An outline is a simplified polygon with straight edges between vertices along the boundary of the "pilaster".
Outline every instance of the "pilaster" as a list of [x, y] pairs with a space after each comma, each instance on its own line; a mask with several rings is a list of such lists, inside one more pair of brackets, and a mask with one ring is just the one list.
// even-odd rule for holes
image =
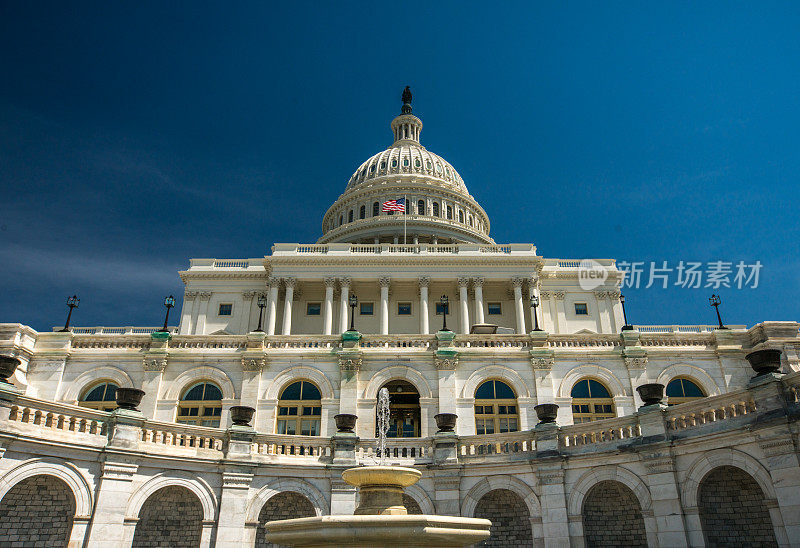
[[132, 483], [139, 466], [134, 460], [116, 455], [107, 455], [102, 465], [91, 527], [88, 533], [87, 548], [104, 548], [124, 545], [125, 539], [125, 515], [127, 506], [132, 490]]
[[239, 548], [245, 544], [246, 526], [246, 514], [249, 497], [249, 489], [254, 476], [252, 468], [248, 466], [239, 466], [225, 465], [222, 472], [222, 487], [219, 508], [219, 518], [216, 529], [216, 537], [214, 547], [219, 548]]

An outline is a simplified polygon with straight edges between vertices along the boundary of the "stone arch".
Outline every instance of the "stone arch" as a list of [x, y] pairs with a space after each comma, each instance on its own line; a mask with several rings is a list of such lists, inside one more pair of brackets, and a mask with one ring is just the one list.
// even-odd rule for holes
[[643, 481], [639, 476], [627, 469], [619, 466], [601, 466], [585, 472], [571, 488], [568, 500], [568, 514], [572, 516], [579, 516], [582, 510], [584, 498], [594, 485], [602, 481], [618, 481], [631, 489], [638, 500], [643, 514], [652, 512], [652, 501], [649, 490]]
[[612, 397], [624, 396], [628, 395], [622, 383], [612, 371], [606, 368], [596, 364], [586, 364], [575, 367], [566, 373], [558, 389], [557, 397], [564, 398], [570, 398], [572, 389], [575, 383], [584, 378], [589, 377], [599, 380], [608, 387], [611, 393]]
[[644, 516], [637, 496], [628, 486], [616, 480], [602, 480], [592, 486], [584, 498], [581, 510], [581, 520], [583, 527], [583, 538], [587, 546], [598, 547], [632, 546], [645, 548], [648, 546]]
[[310, 501], [313, 506], [317, 516], [327, 515], [329, 512], [328, 502], [323, 493], [314, 485], [304, 480], [296, 478], [279, 478], [271, 481], [260, 489], [249, 502], [246, 511], [246, 523], [258, 523], [259, 516], [262, 508], [269, 499], [283, 492], [295, 492], [304, 496]]
[[282, 371], [275, 377], [265, 393], [264, 399], [271, 400], [278, 400], [281, 392], [286, 386], [292, 382], [305, 379], [314, 383], [319, 389], [323, 400], [335, 398], [333, 386], [327, 376], [318, 369], [306, 366], [295, 366]]
[[414, 500], [419, 506], [422, 514], [435, 514], [435, 506], [425, 490], [416, 484], [404, 488], [405, 494]]
[[101, 366], [87, 371], [81, 374], [69, 384], [62, 398], [62, 400], [72, 403], [77, 402], [84, 391], [92, 385], [97, 383], [102, 380], [113, 382], [119, 387], [134, 387], [132, 380], [126, 372], [119, 368], [112, 366]]
[[518, 398], [530, 397], [530, 392], [527, 385], [520, 375], [515, 371], [509, 368], [495, 365], [480, 368], [471, 374], [465, 383], [461, 393], [461, 398], [469, 399], [475, 397], [475, 391], [484, 381], [492, 379], [498, 379], [503, 381], [510, 385], [514, 390]]
[[132, 548], [148, 548], [154, 546], [169, 546], [177, 548], [193, 548], [200, 545], [204, 526], [202, 503], [196, 493], [184, 486], [174, 484], [159, 488], [146, 498], [138, 513], [133, 535]]
[[182, 372], [174, 381], [169, 383], [163, 399], [168, 400], [176, 401], [180, 398], [181, 394], [190, 384], [203, 380], [209, 380], [215, 383], [221, 389], [223, 399], [235, 399], [236, 395], [234, 386], [228, 375], [218, 368], [209, 366], [202, 366]]
[[86, 479], [73, 464], [55, 459], [47, 458], [39, 458], [27, 461], [5, 473], [0, 480], [0, 501], [19, 482], [32, 476], [43, 475], [53, 476], [63, 481], [71, 489], [75, 502], [75, 517], [88, 519], [91, 515], [93, 505], [92, 496], [92, 490]]
[[694, 509], [698, 508], [698, 492], [701, 481], [711, 470], [720, 466], [731, 466], [739, 468], [748, 473], [759, 485], [767, 501], [776, 501], [776, 494], [768, 471], [753, 457], [741, 451], [731, 448], [712, 450], [699, 457], [690, 467], [682, 484], [681, 496], [684, 507]]
[[429, 383], [419, 372], [412, 368], [407, 366], [395, 365], [397, 366], [389, 366], [376, 372], [370, 380], [364, 392], [363, 399], [376, 399], [379, 389], [389, 381], [398, 379], [407, 381], [414, 385], [419, 393], [421, 398], [432, 398], [433, 396]]
[[744, 544], [752, 546], [777, 546], [775, 527], [766, 504], [764, 493], [753, 477], [739, 467], [725, 465], [714, 468], [704, 476], [698, 488], [698, 511], [704, 536], [708, 546], [730, 546]]
[[718, 385], [710, 375], [703, 369], [696, 366], [685, 364], [672, 364], [663, 369], [655, 382], [662, 383], [665, 387], [673, 379], [677, 377], [685, 377], [690, 379], [698, 385], [705, 392], [707, 396], [714, 396], [722, 393]]
[[204, 521], [213, 521], [216, 515], [217, 501], [213, 491], [205, 481], [190, 474], [178, 471], [167, 473], [161, 473], [151, 478], [130, 497], [126, 510], [125, 518], [138, 518], [142, 507], [149, 497], [157, 491], [165, 487], [175, 486], [184, 487], [196, 495], [202, 507]]
[[17, 482], [4, 496], [0, 501], [0, 546], [68, 546], [75, 516], [75, 498], [70, 488], [62, 479], [47, 475], [34, 475]]
[[507, 475], [495, 475], [486, 477], [471, 488], [465, 497], [461, 509], [461, 515], [465, 517], [472, 517], [479, 500], [485, 495], [491, 491], [499, 489], [504, 489], [509, 490], [517, 494], [525, 501], [530, 517], [541, 516], [541, 508], [539, 500], [532, 487], [516, 477]]
[[259, 511], [255, 543], [255, 548], [280, 548], [279, 545], [269, 542], [267, 535], [266, 525], [269, 521], [312, 517], [316, 515], [315, 508], [309, 499], [296, 491], [282, 491], [269, 498], [263, 505]]

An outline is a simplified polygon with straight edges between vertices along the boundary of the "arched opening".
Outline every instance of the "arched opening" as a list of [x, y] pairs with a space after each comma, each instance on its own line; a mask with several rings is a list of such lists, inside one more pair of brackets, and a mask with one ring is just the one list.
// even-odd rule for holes
[[402, 498], [403, 504], [406, 508], [408, 514], [412, 514], [419, 515], [423, 514], [423, 513], [419, 504], [416, 500], [408, 494], [404, 493]]
[[315, 384], [306, 380], [302, 380], [291, 383], [283, 389], [279, 397], [276, 431], [277, 434], [292, 435], [319, 436], [321, 423], [321, 392]]
[[707, 546], [777, 546], [774, 530], [761, 488], [752, 476], [739, 468], [731, 466], [721, 466], [711, 470], [699, 484], [698, 503], [700, 518]]
[[417, 214], [420, 215], [424, 215], [425, 213], [425, 201], [420, 199], [417, 203]]
[[447, 204], [446, 211], [446, 217], [448, 220], [452, 220], [453, 218], [453, 211], [452, 206], [448, 205]]
[[464, 214], [463, 210], [459, 210], [458, 213], [458, 221], [463, 224], [464, 222]]
[[312, 503], [303, 495], [296, 492], [286, 491], [277, 494], [271, 497], [264, 505], [259, 513], [258, 524], [258, 532], [255, 546], [258, 548], [278, 548], [279, 545], [268, 542], [266, 535], [265, 524], [270, 521], [316, 516], [316, 512]]
[[102, 411], [113, 411], [116, 407], [115, 395], [118, 385], [113, 382], [104, 380], [94, 384], [85, 390], [79, 398], [78, 406], [95, 409]]
[[354, 212], [351, 208], [348, 213], [348, 223], [352, 223], [354, 219]]
[[436, 202], [434, 202], [433, 205], [433, 216], [438, 217], [439, 215], [439, 204]]
[[611, 418], [616, 416], [612, 397], [607, 387], [599, 381], [592, 379], [583, 379], [574, 384], [571, 392], [573, 420], [575, 424], [608, 418]]
[[513, 432], [518, 430], [519, 419], [516, 395], [511, 387], [504, 382], [497, 380], [488, 380], [481, 384], [475, 392], [475, 417], [477, 434], [488, 434], [508, 432]]
[[529, 512], [526, 503], [517, 493], [507, 489], [495, 489], [486, 494], [478, 501], [474, 513], [474, 517], [487, 519], [491, 520], [490, 538], [475, 545], [490, 547], [533, 546], [533, 542]]
[[372, 210], [372, 217], [377, 216], [379, 215], [379, 211], [380, 205], [377, 201], [373, 203]]
[[178, 409], [177, 422], [183, 424], [188, 424], [218, 428], [220, 426], [222, 391], [217, 385], [207, 381], [202, 381], [189, 387], [182, 396]]
[[168, 486], [158, 490], [149, 496], [142, 506], [139, 512], [139, 520], [136, 525], [132, 548], [148, 548], [160, 546], [168, 546], [178, 548], [195, 548], [200, 545], [202, 531], [203, 511], [201, 502], [193, 492], [183, 486]]
[[366, 213], [366, 207], [365, 205], [361, 205], [360, 207], [359, 214], [359, 218], [361, 219], [365, 219]]
[[585, 543], [586, 547], [605, 546], [647, 547], [645, 524], [639, 502], [632, 490], [620, 482], [607, 480], [599, 482], [590, 489], [583, 501], [582, 516]]
[[666, 388], [667, 404], [670, 406], [688, 402], [702, 398], [706, 396], [702, 389], [693, 381], [684, 377], [678, 377], [673, 379], [668, 383]]
[[68, 485], [62, 480], [54, 476], [46, 475], [37, 475], [23, 479], [12, 487], [0, 502], [0, 546], [33, 546], [64, 547], [68, 545], [76, 507], [74, 495]]
[[[415, 386], [407, 381], [403, 380], [394, 380], [385, 384], [382, 388], [387, 388], [390, 399], [390, 425], [387, 437], [391, 438], [410, 437], [421, 437], [421, 414], [419, 402], [420, 396]], [[377, 420], [376, 422], [376, 437], [377, 435]]]

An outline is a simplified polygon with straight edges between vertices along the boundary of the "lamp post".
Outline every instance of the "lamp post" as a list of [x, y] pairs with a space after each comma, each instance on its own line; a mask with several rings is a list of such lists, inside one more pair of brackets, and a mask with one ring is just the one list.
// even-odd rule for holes
[[442, 308], [443, 324], [442, 331], [451, 331], [447, 327], [446, 322], [446, 318], [449, 306], [449, 299], [446, 295], [442, 295], [440, 299], [440, 304]]
[[624, 323], [623, 327], [621, 329], [622, 331], [633, 330], [633, 326], [628, 324], [625, 306], [625, 299], [624, 295], [620, 294], [620, 302], [622, 306], [623, 315]]
[[721, 303], [721, 299], [717, 294], [712, 294], [709, 300], [710, 305], [714, 307], [716, 311], [717, 316], [719, 325], [718, 329], [729, 329], [723, 325], [720, 314], [719, 310], [719, 306]]
[[175, 300], [174, 296], [170, 295], [164, 299], [164, 305], [166, 308], [166, 313], [163, 328], [159, 331], [164, 332], [168, 332], [168, 322], [170, 309], [175, 306]]
[[349, 304], [351, 311], [351, 320], [349, 330], [351, 331], [355, 331], [354, 322], [355, 310], [358, 303], [358, 299], [355, 294], [351, 294], [348, 299]]
[[69, 332], [69, 326], [73, 309], [78, 307], [80, 300], [76, 295], [72, 296], [67, 298], [66, 304], [69, 308], [68, 316], [66, 321], [65, 326], [60, 332]]
[[267, 302], [266, 298], [263, 294], [260, 294], [257, 300], [257, 304], [260, 310], [259, 313], [258, 328], [254, 331], [263, 333], [262, 325], [263, 315], [263, 311], [266, 306]]
[[537, 309], [540, 303], [538, 296], [534, 295], [530, 299], [530, 303], [533, 310], [533, 314], [534, 326], [533, 331], [543, 331], [539, 327], [538, 320], [538, 316]]

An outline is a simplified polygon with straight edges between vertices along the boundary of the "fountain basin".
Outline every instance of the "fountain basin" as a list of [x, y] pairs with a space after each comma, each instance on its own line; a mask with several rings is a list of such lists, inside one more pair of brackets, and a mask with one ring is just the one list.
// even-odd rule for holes
[[370, 548], [383, 548], [394, 545], [411, 548], [424, 547], [461, 547], [473, 544], [489, 538], [491, 522], [485, 519], [430, 515], [330, 515], [268, 522], [265, 526], [268, 541], [276, 544], [309, 548], [339, 546]]
[[403, 488], [415, 484], [420, 478], [422, 473], [414, 468], [395, 466], [364, 466], [345, 470], [342, 474], [342, 479], [349, 484], [359, 488], [361, 500], [354, 513], [356, 515], [406, 515], [407, 511], [402, 502]]

